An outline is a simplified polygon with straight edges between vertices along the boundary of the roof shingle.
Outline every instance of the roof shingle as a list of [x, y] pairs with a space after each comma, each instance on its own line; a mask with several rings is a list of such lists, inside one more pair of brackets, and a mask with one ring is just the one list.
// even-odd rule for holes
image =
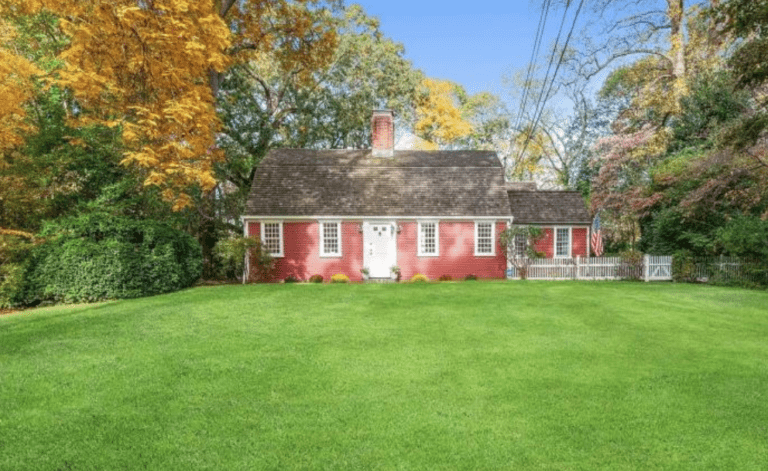
[[591, 217], [585, 206], [584, 201], [580, 193], [576, 191], [548, 191], [544, 190], [534, 191], [517, 190], [507, 192], [510, 206], [514, 217], [514, 224], [591, 224]]
[[322, 151], [287, 149], [277, 149], [270, 152], [257, 170], [246, 207], [246, 214], [260, 216], [348, 216], [352, 217], [389, 216], [408, 216], [509, 217], [511, 213], [500, 163], [493, 151], [395, 151], [394, 158], [373, 158], [369, 150], [330, 150]]

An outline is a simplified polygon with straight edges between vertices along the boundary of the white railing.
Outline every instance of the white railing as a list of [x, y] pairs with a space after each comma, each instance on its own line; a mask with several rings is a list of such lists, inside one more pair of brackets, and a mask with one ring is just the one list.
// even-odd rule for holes
[[659, 256], [645, 255], [643, 264], [644, 272], [643, 279], [646, 281], [665, 281], [672, 280], [672, 256]]
[[733, 257], [719, 256], [721, 257], [697, 258], [695, 260], [694, 277], [696, 281], [705, 282], [709, 282], [712, 278], [716, 278], [720, 282], [730, 282], [740, 280], [749, 279], [750, 277], [741, 272], [742, 262], [738, 257]]
[[[634, 261], [620, 257], [587, 257], [544, 259], [533, 259], [522, 265], [528, 265], [522, 269], [527, 271], [527, 278], [533, 280], [602, 280], [641, 279], [645, 281], [672, 280], [672, 256], [657, 256], [645, 255], [641, 261]], [[520, 278], [518, 269], [511, 264], [508, 271], [508, 278], [515, 279]]]

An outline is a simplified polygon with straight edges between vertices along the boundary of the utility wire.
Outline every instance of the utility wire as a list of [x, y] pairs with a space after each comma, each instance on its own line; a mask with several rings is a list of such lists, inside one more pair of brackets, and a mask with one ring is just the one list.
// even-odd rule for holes
[[546, 0], [543, 5], [540, 15], [538, 27], [531, 56], [525, 78], [523, 84], [524, 89], [522, 98], [520, 104], [520, 108], [513, 129], [518, 129], [522, 120], [522, 118], [527, 102], [530, 88], [527, 84], [531, 83], [535, 63], [536, 63], [540, 46], [548, 15], [551, 0]]
[[[548, 88], [546, 85], [546, 77], [543, 85], [542, 92], [539, 96], [539, 101], [537, 104], [537, 110], [533, 124], [528, 134], [522, 150], [519, 155], [518, 159], [522, 157], [537, 127], [543, 113], [544, 106], [549, 97], [558, 71], [562, 63], [564, 55], [569, 43], [581, 10], [585, 0], [580, 0], [579, 6], [576, 12], [569, 32], [565, 42], [561, 50], [561, 53], [556, 67]], [[552, 59], [557, 50], [557, 41], [553, 50]], [[564, 22], [568, 8], [566, 6], [566, 12], [564, 13], [563, 22]], [[544, 94], [544, 88], [547, 88], [546, 94]], [[551, 67], [552, 61], [549, 62]], [[544, 97], [543, 102], [541, 97]], [[558, 34], [558, 41], [560, 35]]]

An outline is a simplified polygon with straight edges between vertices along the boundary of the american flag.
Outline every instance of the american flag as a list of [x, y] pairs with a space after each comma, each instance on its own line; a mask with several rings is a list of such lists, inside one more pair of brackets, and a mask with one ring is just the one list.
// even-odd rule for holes
[[598, 212], [595, 217], [592, 226], [591, 240], [593, 252], [597, 257], [601, 256], [603, 252], [603, 248], [602, 235], [600, 225], [600, 217]]

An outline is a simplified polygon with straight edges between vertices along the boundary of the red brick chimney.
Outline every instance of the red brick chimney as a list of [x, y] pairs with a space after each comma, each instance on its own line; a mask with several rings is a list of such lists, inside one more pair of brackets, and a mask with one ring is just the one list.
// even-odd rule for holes
[[390, 110], [374, 110], [371, 121], [372, 131], [372, 151], [373, 157], [393, 157], [394, 153], [394, 113]]

